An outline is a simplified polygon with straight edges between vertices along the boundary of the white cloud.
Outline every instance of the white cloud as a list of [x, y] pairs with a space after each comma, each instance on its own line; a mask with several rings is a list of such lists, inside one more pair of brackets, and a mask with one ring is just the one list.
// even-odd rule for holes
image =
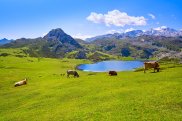
[[122, 33], [123, 32], [122, 28], [121, 30], [110, 30], [105, 33], [107, 34], [111, 34], [118, 33]]
[[153, 19], [157, 18], [154, 16], [156, 15], [154, 15], [150, 13], [147, 15], [149, 16]]
[[104, 15], [95, 13], [96, 12], [92, 12], [87, 18], [87, 20], [91, 21], [95, 23], [103, 23], [104, 21]]
[[135, 30], [137, 29], [131, 28], [128, 29], [127, 30], [126, 28], [125, 33], [128, 32]]
[[43, 33], [43, 36], [47, 35], [49, 33]]
[[142, 39], [139, 40], [143, 42], [146, 40], [142, 38]]
[[141, 31], [146, 32], [148, 30], [143, 30]]
[[117, 26], [121, 26], [122, 27], [126, 25], [141, 26], [146, 25], [146, 23], [147, 23], [145, 18], [142, 16], [134, 17], [136, 16], [132, 16], [126, 15], [128, 14], [124, 12], [120, 12], [119, 10], [115, 10], [111, 11], [107, 11], [109, 12], [106, 14], [100, 14], [93, 12], [87, 17], [87, 20], [91, 21], [95, 23], [103, 23], [107, 25], [108, 26], [113, 25]]
[[154, 30], [159, 30], [166, 29], [168, 27], [166, 26], [162, 26], [160, 27], [154, 28]]
[[84, 35], [80, 33], [77, 34], [72, 36], [74, 37], [72, 38], [77, 38], [85, 40], [85, 39], [90, 38], [95, 36], [93, 35]]

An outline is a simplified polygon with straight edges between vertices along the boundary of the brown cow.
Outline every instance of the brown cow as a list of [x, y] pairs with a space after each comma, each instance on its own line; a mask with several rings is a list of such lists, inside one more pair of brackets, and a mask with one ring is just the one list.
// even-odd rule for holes
[[159, 65], [158, 62], [154, 61], [153, 62], [151, 61], [149, 62], [144, 62], [144, 73], [145, 73], [147, 69], [154, 68], [154, 73], [156, 69], [158, 73], [160, 68], [159, 69]]
[[109, 71], [109, 75], [112, 76], [117, 76], [117, 72], [115, 71]]
[[67, 77], [69, 77], [69, 75], [73, 75], [75, 77], [79, 77], [79, 73], [78, 75], [77, 71], [73, 70], [67, 70]]
[[25, 78], [24, 80], [17, 82], [14, 84], [15, 87], [23, 85], [26, 85], [27, 83], [27, 79]]

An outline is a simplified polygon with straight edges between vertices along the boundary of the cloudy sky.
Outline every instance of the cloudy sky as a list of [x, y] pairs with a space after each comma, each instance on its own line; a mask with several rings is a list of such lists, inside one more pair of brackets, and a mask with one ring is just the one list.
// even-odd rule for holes
[[182, 0], [0, 0], [0, 39], [2, 38], [15, 39], [24, 37], [29, 38], [41, 37], [43, 36], [52, 29], [58, 28], [62, 28], [65, 32], [75, 37], [85, 38], [93, 36], [105, 34], [107, 33], [124, 32], [136, 29], [146, 30], [152, 28], [156, 28], [162, 26], [167, 26], [178, 30], [182, 29], [182, 13], [181, 15], [182, 7]]

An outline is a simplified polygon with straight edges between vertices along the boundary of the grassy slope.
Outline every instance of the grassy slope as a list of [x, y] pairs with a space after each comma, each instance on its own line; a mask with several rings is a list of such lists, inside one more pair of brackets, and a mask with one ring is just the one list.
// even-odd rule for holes
[[[0, 57], [0, 120], [5, 121], [25, 121], [42, 120], [42, 121], [49, 120], [51, 121], [66, 120], [125, 120], [129, 121], [136, 120], [175, 120], [177, 121], [182, 119], [182, 75], [181, 77], [182, 67], [167, 68], [158, 73], [150, 73], [153, 71], [147, 71], [146, 75], [142, 71], [136, 72], [119, 72], [118, 77], [111, 77], [106, 74], [108, 73], [95, 73], [78, 71], [80, 75], [80, 78], [66, 78], [66, 76], [61, 76], [60, 73], [65, 73], [67, 69], [74, 69], [76, 64], [87, 63], [87, 61], [81, 60], [67, 60], [49, 59], [43, 58], [38, 62], [38, 58], [21, 58], [10, 56], [6, 57]], [[28, 85], [22, 86], [17, 88], [13, 87], [13, 83], [26, 77], [28, 78]], [[161, 67], [173, 67], [169, 64], [165, 65]]]

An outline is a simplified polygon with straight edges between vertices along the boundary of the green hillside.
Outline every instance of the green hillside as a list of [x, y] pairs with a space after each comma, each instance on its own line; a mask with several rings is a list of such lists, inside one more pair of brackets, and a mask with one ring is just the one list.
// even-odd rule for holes
[[79, 39], [74, 39], [69, 35], [65, 33], [62, 29], [58, 28], [57, 29], [53, 29], [47, 34], [43, 37], [36, 38], [32, 39], [28, 38], [20, 38], [3, 45], [0, 45], [0, 48], [27, 48], [23, 51], [31, 57], [35, 57], [58, 58], [63, 58], [82, 59], [86, 59], [94, 61], [108, 60], [113, 59], [121, 59], [125, 58], [136, 59], [150, 59], [155, 58], [160, 59], [165, 57], [169, 58], [173, 58], [182, 61], [182, 36], [169, 37], [161, 36], [144, 35], [132, 37], [128, 36], [122, 38], [121, 39], [119, 35], [115, 34], [101, 38], [98, 38], [93, 41], [86, 41]]
[[[71, 69], [75, 69], [76, 65], [84, 63], [91, 63], [87, 60], [69, 59], [34, 58], [27, 55], [20, 49], [0, 49], [0, 101], [1, 99], [0, 108], [0, 121], [42, 121], [79, 120], [93, 120], [104, 121], [108, 120], [115, 121], [115, 120], [130, 121], [138, 120], [142, 121], [146, 120], [157, 121], [173, 121], [171, 120], [180, 121], [182, 118], [182, 78], [181, 74], [182, 70], [182, 65], [170, 62], [165, 62], [161, 63], [161, 72], [157, 73], [152, 73], [152, 70], [148, 70], [146, 74], [141, 71], [131, 72], [133, 71], [119, 72], [118, 76], [112, 77], [105, 73], [98, 73], [78, 71], [80, 78], [68, 78], [66, 76], [61, 76], [61, 74], [65, 74], [66, 70]], [[14, 87], [15, 82], [23, 79], [28, 78], [28, 84], [20, 87]]]

